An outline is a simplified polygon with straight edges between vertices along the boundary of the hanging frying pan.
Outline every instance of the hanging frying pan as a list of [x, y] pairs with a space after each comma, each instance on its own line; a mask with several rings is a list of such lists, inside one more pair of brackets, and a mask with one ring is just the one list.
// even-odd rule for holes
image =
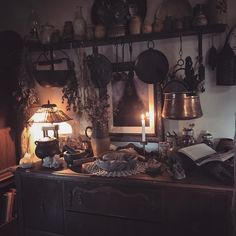
[[169, 65], [168, 61], [166, 57], [161, 51], [154, 49], [154, 44], [152, 41], [152, 47], [150, 47], [150, 42], [148, 42], [148, 49], [141, 53], [136, 59], [134, 69], [139, 79], [144, 82], [150, 84], [161, 83], [166, 77], [169, 69]]
[[87, 59], [87, 63], [91, 73], [91, 79], [96, 89], [97, 88], [105, 88], [112, 78], [112, 64], [107, 57], [101, 54], [99, 54], [97, 48], [95, 48], [93, 54], [88, 56]]

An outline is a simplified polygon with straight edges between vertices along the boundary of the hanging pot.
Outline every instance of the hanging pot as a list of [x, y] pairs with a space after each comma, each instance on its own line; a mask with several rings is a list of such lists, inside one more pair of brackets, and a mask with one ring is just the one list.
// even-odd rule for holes
[[236, 26], [236, 25], [232, 27], [226, 38], [226, 40], [223, 48], [219, 54], [218, 56], [217, 69], [216, 84], [218, 85], [222, 85], [227, 86], [236, 85], [236, 56], [233, 49], [231, 47], [229, 42], [232, 32], [235, 30]]
[[146, 83], [150, 84], [161, 83], [166, 77], [169, 69], [169, 65], [168, 61], [166, 57], [161, 51], [154, 49], [154, 45], [153, 43], [153, 47], [150, 47], [149, 41], [148, 45], [148, 49], [141, 53], [136, 59], [134, 69], [139, 79]]
[[112, 64], [107, 57], [103, 55], [98, 53], [97, 48], [95, 48], [93, 54], [88, 56], [87, 59], [87, 63], [91, 73], [91, 79], [96, 89], [97, 88], [105, 88], [112, 78]]
[[35, 141], [36, 148], [35, 149], [35, 153], [37, 157], [42, 159], [49, 156], [49, 157], [53, 157], [55, 155], [60, 153], [59, 147], [59, 143], [58, 139], [54, 138], [47, 137], [43, 137], [45, 138]]
[[181, 120], [188, 120], [198, 118], [202, 116], [202, 111], [199, 97], [196, 93], [190, 92], [179, 92], [177, 93], [165, 93], [164, 96], [164, 104], [162, 112], [162, 117], [166, 119]]

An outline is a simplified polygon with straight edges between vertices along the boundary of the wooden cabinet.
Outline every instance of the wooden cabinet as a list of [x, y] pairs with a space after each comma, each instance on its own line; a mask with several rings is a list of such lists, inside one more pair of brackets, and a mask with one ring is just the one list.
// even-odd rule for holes
[[[19, 209], [23, 209], [24, 220], [24, 226], [21, 228], [25, 230], [24, 235], [30, 236], [41, 235], [64, 235], [64, 225], [63, 202], [62, 185], [62, 181], [42, 178], [38, 178], [29, 176], [25, 176], [20, 180], [21, 184], [21, 188], [19, 197], [21, 208]], [[46, 234], [46, 232], [50, 233], [52, 234]], [[43, 231], [40, 234], [39, 231]]]
[[[7, 202], [3, 200], [3, 195], [15, 188], [14, 180], [13, 175], [11, 172], [7, 171], [6, 172], [2, 172], [0, 175], [0, 235], [3, 236], [16, 236], [17, 234], [18, 224], [15, 206], [15, 194], [11, 199], [11, 203]], [[10, 216], [10, 218], [6, 217], [6, 215]], [[9, 208], [9, 203], [12, 206], [10, 207]], [[11, 213], [9, 213], [10, 208], [11, 209]]]
[[193, 236], [197, 235], [206, 236], [212, 235], [217, 236], [230, 236], [230, 210], [233, 191], [231, 187], [205, 184], [194, 184], [188, 178], [188, 182], [174, 182], [169, 179], [152, 178], [145, 175], [136, 177], [118, 178], [97, 177], [88, 175], [64, 171], [50, 173], [49, 171], [32, 171], [17, 170], [16, 174], [20, 208], [21, 235], [32, 236], [30, 235], [49, 236], [63, 235], [68, 236], [83, 235], [87, 236], [98, 235], [128, 236], [132, 235], [139, 236], [144, 235], [179, 236]]

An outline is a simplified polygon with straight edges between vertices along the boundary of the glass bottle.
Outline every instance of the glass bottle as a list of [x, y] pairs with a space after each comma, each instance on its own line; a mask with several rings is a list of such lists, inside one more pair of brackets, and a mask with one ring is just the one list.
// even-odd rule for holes
[[74, 37], [75, 39], [79, 39], [80, 40], [85, 38], [86, 36], [86, 22], [83, 16], [82, 9], [81, 5], [80, 7], [76, 7], [75, 17], [73, 23], [74, 33]]
[[39, 17], [35, 10], [33, 9], [32, 9], [30, 14], [28, 18], [28, 28], [31, 40], [36, 39], [38, 39], [39, 33], [40, 22], [39, 21]]

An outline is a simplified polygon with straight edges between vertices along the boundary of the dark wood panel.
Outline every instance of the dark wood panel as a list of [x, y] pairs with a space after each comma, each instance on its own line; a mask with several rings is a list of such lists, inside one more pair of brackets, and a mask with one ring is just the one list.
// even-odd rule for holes
[[0, 225], [0, 235], [3, 236], [18, 236], [18, 223], [17, 219], [15, 219], [3, 225]]
[[135, 187], [133, 186], [101, 185], [86, 183], [88, 184], [78, 183], [67, 183], [65, 186], [65, 201], [66, 209], [76, 211], [109, 215], [118, 216], [136, 219], [143, 219], [153, 221], [161, 221], [162, 217], [162, 195], [161, 188], [154, 190]]
[[155, 222], [155, 223], [141, 221], [137, 221], [105, 216], [97, 215], [84, 214], [80, 213], [67, 212], [66, 215], [67, 225], [66, 232], [66, 236], [73, 236], [77, 235], [86, 236], [102, 235], [107, 236], [107, 235], [118, 236], [131, 236], [136, 235], [134, 236], [155, 235], [164, 235], [164, 231], [161, 226], [161, 225]]
[[56, 234], [48, 232], [41, 231], [37, 230], [27, 229], [25, 231], [25, 236], [64, 236], [62, 235]]
[[29, 228], [41, 230], [59, 234], [63, 234], [64, 230], [63, 208], [62, 189], [62, 184], [60, 181], [45, 179], [26, 177], [23, 180], [22, 199], [23, 203], [24, 215], [24, 225]]
[[229, 235], [229, 226], [227, 220], [229, 217], [229, 213], [230, 205], [226, 194], [219, 193], [215, 192], [206, 191], [188, 190], [183, 190], [181, 191], [177, 188], [174, 188], [166, 190], [164, 200], [164, 204], [165, 222], [172, 227], [167, 230], [172, 231], [174, 227], [176, 233], [180, 235], [203, 236], [207, 236], [212, 235], [216, 236]]

